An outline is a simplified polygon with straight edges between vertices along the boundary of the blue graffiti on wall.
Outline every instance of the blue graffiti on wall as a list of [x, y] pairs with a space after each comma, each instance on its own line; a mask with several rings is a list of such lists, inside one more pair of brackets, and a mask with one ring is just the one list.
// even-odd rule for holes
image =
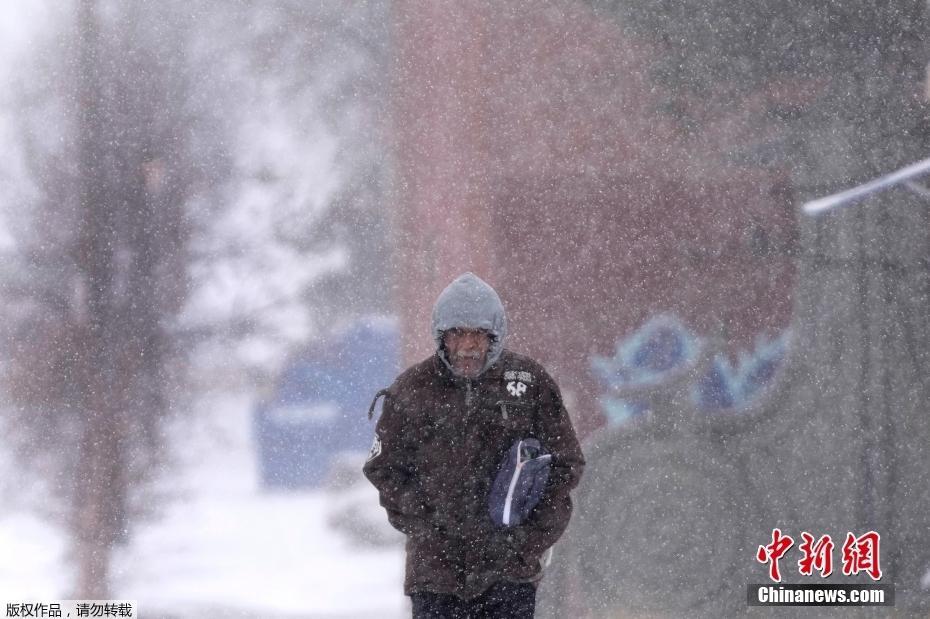
[[[643, 416], [648, 410], [647, 402], [613, 396], [625, 388], [656, 385], [665, 382], [672, 376], [696, 362], [702, 346], [702, 340], [689, 330], [676, 316], [661, 314], [651, 319], [629, 337], [616, 343], [614, 355], [610, 357], [596, 356], [591, 357], [591, 368], [605, 389], [599, 400], [609, 425], [618, 425]], [[699, 376], [691, 387], [692, 402], [702, 412], [738, 411], [746, 406], [774, 377], [786, 350], [788, 337], [786, 332], [774, 338], [758, 337], [753, 350], [741, 352], [734, 364], [723, 354], [715, 355], [703, 375]]]

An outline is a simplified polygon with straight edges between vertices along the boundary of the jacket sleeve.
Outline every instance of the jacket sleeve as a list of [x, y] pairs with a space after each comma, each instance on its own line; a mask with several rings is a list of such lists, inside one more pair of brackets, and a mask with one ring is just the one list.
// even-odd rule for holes
[[525, 555], [538, 556], [557, 541], [567, 527], [572, 511], [572, 504], [569, 493], [579, 483], [585, 463], [581, 449], [568, 414], [563, 404], [560, 392], [554, 381], [546, 375], [541, 388], [536, 431], [539, 439], [552, 455], [550, 471], [544, 494], [526, 522], [515, 531], [515, 542], [520, 552]]
[[418, 482], [415, 461], [416, 441], [410, 434], [408, 421], [403, 410], [389, 391], [385, 399], [382, 414], [377, 423], [374, 441], [363, 471], [366, 477], [378, 490], [381, 504], [386, 510], [390, 524], [404, 534], [413, 535], [424, 528], [424, 507], [419, 499]]

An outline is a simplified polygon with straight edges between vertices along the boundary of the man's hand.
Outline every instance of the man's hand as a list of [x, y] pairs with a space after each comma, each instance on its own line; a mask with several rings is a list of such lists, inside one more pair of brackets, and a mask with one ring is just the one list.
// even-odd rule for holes
[[517, 526], [503, 529], [499, 529], [495, 531], [491, 539], [491, 546], [497, 549], [497, 554], [506, 557], [522, 557], [524, 553], [524, 545], [527, 533], [522, 527]]

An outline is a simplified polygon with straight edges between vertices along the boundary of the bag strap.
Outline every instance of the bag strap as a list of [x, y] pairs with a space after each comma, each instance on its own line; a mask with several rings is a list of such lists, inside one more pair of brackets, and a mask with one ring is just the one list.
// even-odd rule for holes
[[380, 397], [389, 395], [389, 388], [383, 388], [376, 393], [372, 401], [368, 411], [368, 419], [373, 420], [374, 410], [377, 402]]

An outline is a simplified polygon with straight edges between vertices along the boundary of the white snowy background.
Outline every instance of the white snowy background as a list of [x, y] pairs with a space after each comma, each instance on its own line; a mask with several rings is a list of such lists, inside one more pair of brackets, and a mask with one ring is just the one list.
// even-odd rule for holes
[[[171, 433], [179, 467], [162, 484], [166, 503], [158, 509], [157, 518], [139, 527], [130, 544], [117, 553], [113, 577], [113, 597], [138, 600], [143, 617], [153, 612], [172, 617], [401, 617], [408, 611], [402, 591], [403, 551], [398, 543], [376, 549], [358, 545], [331, 525], [330, 516], [340, 517], [341, 501], [369, 507], [372, 517], [380, 517], [376, 491], [366, 483], [359, 483], [352, 496], [324, 491], [269, 492], [259, 489], [255, 448], [251, 430], [251, 398], [246, 394], [227, 393], [205, 396], [198, 411]], [[30, 601], [67, 598], [74, 579], [68, 568], [65, 532], [35, 503], [22, 500], [27, 493], [17, 489], [20, 505], [5, 503], [0, 512], [0, 599]], [[7, 452], [0, 452], [0, 477], [8, 485], [17, 475]]]
[[[400, 617], [410, 612], [402, 592], [403, 554], [401, 537], [388, 530], [375, 490], [361, 477], [361, 453], [346, 468], [353, 473], [340, 490], [271, 492], [260, 488], [252, 415], [259, 391], [254, 384], [237, 384], [244, 367], [273, 375], [296, 346], [318, 330], [299, 294], [315, 278], [345, 266], [346, 252], [336, 245], [314, 254], [273, 242], [276, 226], [302, 209], [320, 212], [340, 188], [336, 137], [321, 124], [289, 125], [301, 101], [280, 101], [272, 108], [268, 89], [257, 88], [253, 105], [262, 111], [241, 127], [233, 163], [238, 179], [228, 190], [229, 201], [197, 248], [202, 259], [193, 266], [194, 289], [181, 320], [188, 329], [201, 327], [206, 315], [213, 324], [257, 317], [263, 322], [252, 336], [227, 344], [209, 341], [195, 356], [192, 367], [210, 378], [233, 375], [217, 388], [203, 390], [190, 400], [191, 410], [177, 411], [165, 432], [169, 465], [155, 477], [150, 517], [135, 525], [129, 542], [117, 550], [112, 569], [112, 597], [138, 600], [142, 616], [189, 617]], [[39, 477], [21, 473], [9, 441], [0, 441], [0, 601], [39, 601], [72, 598], [75, 577], [61, 507], [48, 503], [56, 490]], [[15, 98], [8, 85], [15, 82], [16, 69], [41, 42], [54, 11], [49, 3], [0, 0], [0, 139], [9, 144], [15, 135], [15, 117], [8, 108]], [[0, 151], [0, 191], [6, 203], [24, 202], [29, 189], [18, 149]], [[371, 546], [344, 532], [338, 525], [348, 512], [369, 519], [386, 543]], [[4, 220], [0, 218], [0, 247], [8, 249], [16, 243]], [[262, 175], [284, 180], [272, 187], [255, 179]], [[12, 433], [0, 416], [0, 437]]]

